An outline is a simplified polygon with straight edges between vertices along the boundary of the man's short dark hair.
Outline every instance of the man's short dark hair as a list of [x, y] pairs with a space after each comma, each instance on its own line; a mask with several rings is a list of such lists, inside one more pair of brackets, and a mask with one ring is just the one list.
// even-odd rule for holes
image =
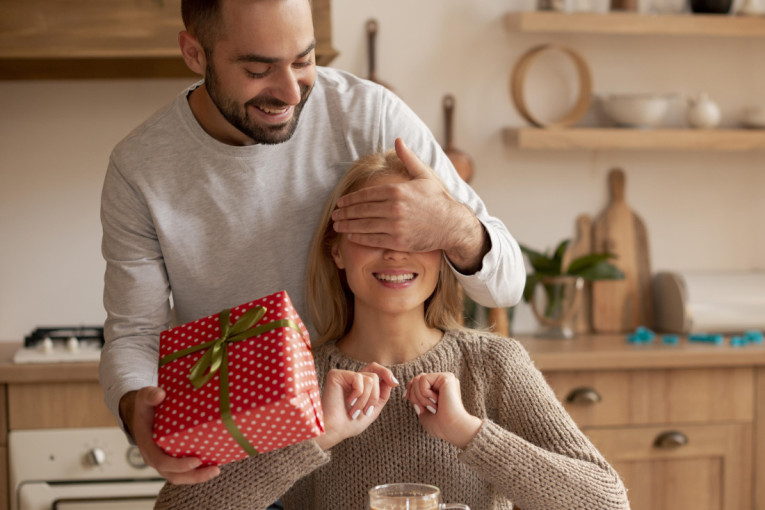
[[214, 43], [218, 36], [221, 23], [220, 13], [222, 0], [182, 0], [181, 5], [181, 11], [182, 17], [186, 30], [192, 35], [197, 38], [205, 50], [206, 53], [211, 52]]

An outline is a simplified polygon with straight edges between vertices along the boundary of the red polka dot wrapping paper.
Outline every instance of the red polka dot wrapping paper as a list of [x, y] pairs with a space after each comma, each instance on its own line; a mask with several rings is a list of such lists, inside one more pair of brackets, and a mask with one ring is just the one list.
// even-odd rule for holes
[[[286, 292], [282, 291], [230, 309], [230, 323], [234, 323], [247, 311], [258, 306], [266, 307], [265, 314], [255, 326], [290, 318], [299, 327], [300, 332], [290, 327], [281, 327], [241, 341], [225, 343], [228, 359], [228, 394], [232, 418], [244, 438], [259, 454], [318, 436], [324, 432], [321, 398], [307, 329], [293, 307]], [[156, 443], [168, 454], [177, 457], [196, 456], [206, 465], [221, 465], [245, 458], [248, 454], [227, 429], [221, 416], [220, 371], [197, 390], [190, 380], [190, 371], [208, 349], [201, 349], [159, 367], [159, 384], [168, 395], [155, 411], [153, 436]], [[160, 336], [160, 359], [177, 351], [221, 338], [220, 316], [216, 314], [164, 331]]]

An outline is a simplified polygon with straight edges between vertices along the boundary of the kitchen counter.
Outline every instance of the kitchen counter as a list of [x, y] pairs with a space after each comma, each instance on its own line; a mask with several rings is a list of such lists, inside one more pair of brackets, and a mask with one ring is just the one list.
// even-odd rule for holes
[[690, 342], [681, 335], [678, 345], [663, 345], [659, 334], [651, 344], [631, 344], [626, 341], [626, 335], [618, 335], [580, 335], [572, 339], [539, 338], [529, 335], [519, 335], [517, 338], [529, 352], [537, 367], [544, 371], [577, 370], [690, 368], [752, 366], [765, 366], [765, 344], [751, 344], [740, 347], [732, 347], [728, 336], [723, 345], [716, 345], [700, 342]]
[[23, 344], [16, 342], [0, 342], [0, 384], [15, 383], [43, 383], [66, 382], [89, 382], [98, 380], [98, 364], [93, 362], [83, 363], [18, 364], [14, 364], [12, 360], [15, 353]]
[[[572, 339], [541, 338], [530, 335], [520, 335], [516, 338], [523, 344], [539, 369], [545, 371], [613, 369], [690, 368], [752, 366], [765, 366], [765, 344], [752, 344], [741, 347], [731, 347], [727, 336], [724, 345], [716, 345], [699, 342], [690, 342], [682, 337], [677, 345], [663, 345], [659, 337], [650, 344], [631, 344], [626, 341], [626, 335], [580, 335]], [[0, 346], [0, 383], [79, 381], [98, 381], [98, 367], [96, 363], [13, 364], [12, 357], [21, 344], [4, 342]]]

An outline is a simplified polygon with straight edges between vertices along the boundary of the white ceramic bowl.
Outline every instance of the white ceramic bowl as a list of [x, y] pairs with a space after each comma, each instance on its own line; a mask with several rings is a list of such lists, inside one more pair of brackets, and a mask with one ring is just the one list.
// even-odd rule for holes
[[604, 113], [619, 126], [637, 128], [652, 128], [661, 124], [665, 120], [673, 95], [642, 94], [605, 94], [600, 96], [600, 99]]

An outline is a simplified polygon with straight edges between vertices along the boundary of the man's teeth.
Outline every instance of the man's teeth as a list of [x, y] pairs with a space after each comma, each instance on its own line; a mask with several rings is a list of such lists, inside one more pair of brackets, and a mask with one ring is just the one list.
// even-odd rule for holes
[[382, 281], [398, 283], [412, 280], [415, 277], [415, 273], [408, 273], [404, 274], [391, 275], [387, 274], [375, 274], [376, 278]]
[[263, 111], [268, 114], [279, 114], [283, 113], [287, 111], [289, 107], [288, 106], [278, 109], [270, 108], [262, 106], [258, 107]]

